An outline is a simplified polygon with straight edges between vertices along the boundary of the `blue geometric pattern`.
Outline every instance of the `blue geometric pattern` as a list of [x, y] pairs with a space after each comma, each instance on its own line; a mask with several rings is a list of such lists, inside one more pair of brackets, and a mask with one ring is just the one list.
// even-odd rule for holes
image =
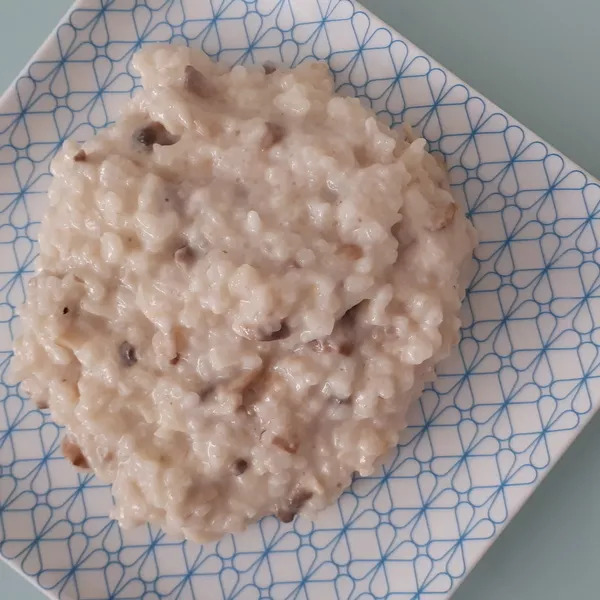
[[[598, 406], [600, 367], [600, 185], [357, 5], [346, 0], [80, 0], [0, 105], [0, 553], [56, 597], [74, 599], [357, 599], [394, 598], [428, 600], [447, 598]], [[462, 314], [464, 325], [459, 349], [439, 368], [439, 377], [415, 406], [401, 444], [376, 476], [361, 479], [315, 522], [299, 519], [287, 526], [269, 516], [245, 533], [203, 546], [176, 541], [149, 527], [125, 533], [106, 517], [111, 500], [109, 488], [76, 472], [59, 457], [59, 428], [22, 396], [8, 369], [17, 320], [14, 312], [24, 299], [24, 282], [32, 271], [37, 227], [46, 202], [50, 160], [65, 138], [86, 139], [113, 120], [120, 104], [137, 83], [130, 66], [131, 55], [144, 43], [158, 41], [190, 44], [229, 64], [280, 60], [292, 65], [317, 58], [328, 62], [341, 92], [359, 96], [392, 125], [409, 121], [447, 161], [456, 197], [462, 200], [481, 237]]]

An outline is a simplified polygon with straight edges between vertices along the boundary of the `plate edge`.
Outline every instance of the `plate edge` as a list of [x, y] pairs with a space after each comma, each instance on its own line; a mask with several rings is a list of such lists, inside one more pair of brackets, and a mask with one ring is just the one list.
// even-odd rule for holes
[[39, 47], [34, 52], [9, 85], [0, 96], [0, 112], [2, 112], [2, 108], [8, 101], [11, 94], [15, 92], [18, 81], [26, 75], [31, 65], [35, 62], [54, 44], [59, 28], [68, 21], [68, 19], [75, 10], [85, 7], [86, 0], [75, 0], [60, 19]]
[[[583, 174], [588, 184], [594, 184], [600, 186], [600, 179], [581, 167], [569, 156], [558, 149], [484, 95], [414, 43], [408, 38], [364, 6], [357, 0], [347, 0], [353, 5], [355, 9], [367, 15], [372, 23], [387, 29], [405, 43], [410, 51], [414, 52], [428, 59], [432, 67], [436, 67], [455, 78], [456, 82], [463, 85], [478, 98], [484, 101], [491, 114], [499, 113], [507, 117], [510, 122], [519, 126], [530, 141], [543, 143], [550, 154], [554, 154], [564, 159], [565, 163], [565, 170], [572, 172], [579, 172]], [[452, 580], [453, 584], [445, 597], [449, 600], [453, 596], [475, 567], [507, 527], [513, 520], [533, 494], [589, 424], [594, 416], [600, 411], [600, 402], [593, 403], [590, 411], [582, 416], [582, 421], [565, 443], [552, 458], [550, 463], [543, 471], [539, 471], [539, 477], [532, 486], [528, 486], [526, 494], [516, 502], [514, 510], [507, 520], [498, 526], [493, 538], [489, 538], [483, 548], [474, 552], [472, 564], [467, 564], [465, 571], [461, 576]]]
[[[581, 167], [569, 156], [558, 149], [483, 94], [414, 43], [406, 36], [390, 25], [356, 0], [347, 0], [357, 12], [361, 12], [368, 16], [371, 23], [386, 29], [407, 45], [408, 50], [426, 58], [434, 68], [438, 68], [452, 76], [458, 84], [462, 84], [478, 98], [484, 101], [491, 115], [497, 113], [506, 116], [511, 123], [519, 126], [530, 140], [544, 144], [550, 154], [554, 154], [564, 159], [566, 171], [583, 173], [588, 184], [600, 185], [600, 179]], [[462, 577], [453, 579], [453, 584], [446, 598], [452, 597], [474, 568], [530, 498], [535, 491], [565, 454], [568, 449], [588, 425], [594, 416], [600, 409], [600, 403], [596, 403], [587, 414], [583, 415], [582, 422], [552, 459], [550, 465], [543, 470], [533, 486], [528, 486], [525, 496], [515, 503], [515, 509], [511, 516], [499, 526], [496, 533], [481, 550], [475, 551], [473, 563], [468, 565]], [[75, 0], [9, 85], [0, 96], [0, 113], [10, 97], [15, 92], [18, 81], [28, 74], [29, 67], [40, 58], [55, 42], [59, 28], [68, 21], [73, 12], [86, 7], [88, 0]], [[21, 570], [16, 561], [5, 557], [0, 552], [0, 559], [16, 573], [25, 579], [49, 600], [58, 600], [59, 596], [55, 595], [52, 590], [47, 590], [40, 586], [34, 577]]]
[[[76, 10], [85, 6], [86, 0], [75, 0], [60, 19], [42, 43], [35, 51], [8, 86], [0, 96], [0, 113], [8, 101], [10, 96], [15, 93], [18, 81], [26, 75], [31, 65], [43, 55], [54, 43], [59, 29], [63, 24], [67, 22], [71, 14]], [[0, 560], [6, 565], [15, 573], [30, 584], [47, 599], [52, 600], [59, 600], [59, 596], [49, 589], [44, 589], [38, 582], [35, 577], [24, 572], [16, 561], [6, 557], [0, 552]]]
[[362, 12], [369, 17], [371, 21], [387, 29], [403, 41], [408, 47], [409, 51], [413, 51], [426, 58], [430, 61], [432, 67], [438, 68], [454, 77], [457, 83], [463, 85], [470, 91], [474, 92], [474, 97], [483, 100], [491, 110], [492, 114], [499, 113], [507, 117], [514, 124], [518, 125], [523, 130], [524, 134], [536, 141], [543, 143], [548, 149], [550, 154], [555, 154], [565, 159], [565, 167], [572, 171], [580, 172], [585, 176], [589, 183], [595, 184], [600, 187], [600, 173], [597, 177], [585, 169], [578, 165], [576, 161], [547, 141], [511, 114], [503, 109], [485, 95], [481, 93], [473, 86], [454, 73], [454, 71], [446, 67], [439, 61], [423, 50], [403, 34], [376, 15], [369, 9], [365, 7], [357, 0], [347, 0], [360, 12]]

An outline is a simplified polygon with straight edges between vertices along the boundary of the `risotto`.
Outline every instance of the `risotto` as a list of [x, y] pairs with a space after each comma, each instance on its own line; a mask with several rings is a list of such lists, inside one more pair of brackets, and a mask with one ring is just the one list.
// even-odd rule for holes
[[445, 170], [408, 131], [389, 129], [355, 99], [336, 96], [326, 65], [310, 61], [291, 70], [273, 66], [224, 68], [188, 47], [150, 46], [133, 58], [144, 87], [130, 100], [118, 122], [81, 146], [69, 140], [53, 162], [48, 211], [40, 230], [40, 255], [21, 315], [23, 331], [15, 346], [14, 366], [28, 394], [66, 428], [62, 452], [77, 468], [90, 469], [113, 486], [114, 516], [124, 527], [150, 522], [189, 539], [206, 541], [240, 529], [270, 513], [287, 523], [299, 512], [310, 516], [336, 499], [356, 473], [370, 474], [377, 459], [397, 443], [409, 407], [458, 338], [460, 306], [464, 288], [459, 272], [475, 246], [474, 231], [450, 195]]

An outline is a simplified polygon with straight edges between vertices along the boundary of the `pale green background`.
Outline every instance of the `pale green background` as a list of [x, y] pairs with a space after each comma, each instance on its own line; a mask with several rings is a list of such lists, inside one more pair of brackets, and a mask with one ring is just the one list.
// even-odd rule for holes
[[[600, 132], [600, 42], [600, 0], [367, 0], [363, 3], [454, 72], [596, 176], [600, 175], [598, 139]], [[600, 597], [600, 418], [595, 418], [455, 594], [454, 600], [592, 600]], [[0, 89], [7, 86], [70, 4], [70, 0], [0, 0]], [[2, 564], [0, 568], [0, 599], [5, 600], [41, 600], [41, 594]]]

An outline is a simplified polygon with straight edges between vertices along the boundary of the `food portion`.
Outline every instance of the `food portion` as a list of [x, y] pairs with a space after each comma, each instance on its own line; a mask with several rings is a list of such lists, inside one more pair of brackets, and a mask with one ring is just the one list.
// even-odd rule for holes
[[133, 59], [143, 85], [116, 123], [82, 146], [68, 141], [53, 163], [48, 212], [41, 227], [38, 266], [21, 313], [23, 332], [15, 347], [14, 366], [29, 396], [66, 428], [62, 452], [77, 468], [90, 469], [113, 486], [114, 516], [124, 527], [150, 522], [194, 540], [210, 541], [271, 513], [287, 523], [299, 512], [310, 516], [335, 500], [356, 473], [370, 474], [375, 461], [397, 443], [409, 407], [458, 338], [460, 302], [464, 291], [459, 272], [474, 248], [474, 231], [450, 195], [445, 170], [408, 131], [389, 129], [355, 99], [336, 96], [326, 65], [307, 62], [292, 70], [276, 66], [226, 68], [185, 47], [148, 46]]

